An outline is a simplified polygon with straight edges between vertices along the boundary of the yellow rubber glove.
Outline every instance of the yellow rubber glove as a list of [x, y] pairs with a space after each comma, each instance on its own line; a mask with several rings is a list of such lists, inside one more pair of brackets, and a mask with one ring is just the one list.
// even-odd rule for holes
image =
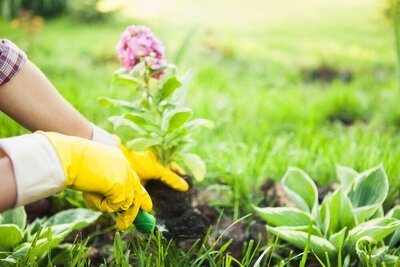
[[66, 186], [74, 190], [82, 191], [85, 199], [90, 207], [105, 212], [113, 212], [122, 211], [117, 220], [117, 225], [118, 229], [123, 230], [127, 229], [133, 222], [140, 208], [145, 211], [150, 211], [152, 208], [152, 203], [150, 197], [141, 184], [139, 178], [133, 170], [121, 151], [113, 147], [100, 144], [80, 138], [62, 135], [57, 133], [47, 132], [38, 132], [46, 136], [56, 151], [60, 159], [66, 175]]
[[185, 171], [175, 163], [170, 163], [169, 169], [163, 166], [157, 159], [154, 153], [150, 151], [138, 152], [130, 151], [125, 147], [121, 145], [121, 149], [126, 157], [132, 165], [133, 168], [138, 175], [143, 184], [148, 180], [153, 179], [159, 180], [163, 182], [167, 185], [176, 190], [181, 191], [186, 191], [190, 188], [188, 184], [183, 178], [179, 177], [176, 173], [183, 175]]

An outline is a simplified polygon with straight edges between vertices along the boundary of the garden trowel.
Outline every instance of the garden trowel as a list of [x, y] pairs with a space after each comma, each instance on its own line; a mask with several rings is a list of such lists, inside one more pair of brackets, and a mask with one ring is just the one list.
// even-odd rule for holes
[[[156, 224], [156, 218], [152, 215], [140, 209], [133, 223], [138, 231], [144, 234], [148, 234], [153, 233], [160, 232], [168, 239], [174, 238], [183, 239], [195, 239], [200, 238], [205, 235], [202, 232], [196, 231], [196, 227], [191, 230], [194, 230], [189, 232], [186, 230], [182, 229], [182, 232], [178, 231], [179, 227], [179, 223], [185, 222], [190, 224], [190, 219], [184, 217], [180, 218], [176, 218], [173, 222], [167, 222], [161, 219]], [[177, 230], [171, 225], [178, 226]], [[190, 228], [189, 224], [188, 226], [189, 230]]]

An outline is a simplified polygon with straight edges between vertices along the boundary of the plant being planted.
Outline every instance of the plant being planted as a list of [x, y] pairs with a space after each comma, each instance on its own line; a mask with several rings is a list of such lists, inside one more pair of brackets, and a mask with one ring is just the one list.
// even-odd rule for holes
[[382, 205], [387, 196], [389, 187], [387, 175], [381, 166], [359, 173], [347, 167], [338, 166], [337, 171], [340, 185], [336, 190], [325, 197], [321, 204], [318, 203], [318, 195], [317, 188], [312, 179], [302, 170], [295, 168], [289, 168], [282, 181], [283, 187], [287, 196], [296, 207], [255, 208], [256, 213], [267, 222], [267, 229], [275, 235], [300, 249], [312, 252], [320, 263], [324, 266], [349, 266], [360, 262], [365, 266], [394, 266], [400, 262], [398, 249], [400, 238], [400, 207], [396, 206], [385, 215]]
[[[193, 134], [199, 127], [212, 127], [212, 123], [205, 119], [198, 119], [190, 120], [193, 114], [192, 110], [183, 104], [187, 93], [187, 83], [191, 73], [185, 74], [180, 80], [177, 76], [177, 67], [166, 62], [164, 48], [162, 44], [146, 26], [129, 26], [122, 34], [117, 47], [122, 66], [113, 74], [113, 85], [121, 84], [131, 92], [130, 101], [115, 99], [104, 97], [100, 98], [100, 103], [106, 106], [120, 106], [126, 111], [121, 115], [109, 117], [109, 121], [113, 124], [115, 130], [122, 128], [128, 129], [129, 139], [125, 144], [128, 149], [145, 153], [149, 153], [166, 166], [172, 166], [174, 170], [179, 170], [175, 162], [183, 164], [196, 180], [203, 180], [206, 171], [205, 164], [198, 155], [189, 152], [190, 147], [194, 144]], [[145, 186], [154, 201], [154, 208], [158, 218], [167, 222], [172, 219], [182, 221], [194, 219], [201, 222], [192, 207], [191, 201], [192, 189], [187, 192], [177, 192], [156, 181], [149, 181]], [[182, 235], [182, 231], [175, 222], [171, 227], [177, 227], [177, 231]], [[205, 231], [206, 227], [202, 227], [201, 232]], [[183, 177], [188, 180], [188, 176]], [[186, 214], [189, 209], [190, 214]]]

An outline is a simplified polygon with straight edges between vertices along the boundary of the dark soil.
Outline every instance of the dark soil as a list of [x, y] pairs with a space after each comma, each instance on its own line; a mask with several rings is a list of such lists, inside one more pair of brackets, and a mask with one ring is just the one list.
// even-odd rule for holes
[[337, 189], [339, 185], [337, 184], [327, 184], [327, 185], [320, 187], [318, 187], [318, 200], [320, 204], [321, 204], [326, 195], [329, 195], [327, 194], [331, 193]]
[[186, 192], [179, 192], [169, 187], [162, 182], [157, 180], [152, 180], [148, 181], [145, 187], [153, 201], [153, 207], [157, 221], [158, 229], [162, 228], [165, 237], [186, 238], [199, 238], [204, 237], [208, 229], [211, 224], [209, 219], [198, 209], [193, 205], [193, 201], [195, 192], [193, 188], [192, 180], [190, 176], [186, 175], [182, 177], [189, 183], [189, 190]]
[[263, 193], [264, 198], [260, 205], [260, 206], [277, 207], [293, 207], [295, 206], [291, 201], [289, 198], [287, 198], [282, 186], [280, 182], [275, 181], [271, 179], [268, 179], [263, 185], [261, 189]]
[[334, 67], [326, 64], [322, 64], [315, 68], [306, 68], [302, 70], [302, 74], [305, 80], [309, 82], [313, 82], [317, 81], [326, 83], [330, 83], [335, 80], [340, 80], [345, 83], [350, 83], [353, 79], [353, 74], [351, 71], [347, 70], [339, 70]]
[[34, 222], [33, 221], [37, 218], [48, 217], [54, 214], [55, 212], [55, 208], [54, 201], [50, 196], [49, 198], [43, 199], [32, 203], [25, 206], [25, 211], [26, 209], [28, 223]]

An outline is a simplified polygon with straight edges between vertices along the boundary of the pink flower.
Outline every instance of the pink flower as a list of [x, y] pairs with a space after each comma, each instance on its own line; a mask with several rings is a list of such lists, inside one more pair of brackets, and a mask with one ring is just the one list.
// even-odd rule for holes
[[159, 40], [150, 29], [144, 26], [128, 26], [121, 36], [116, 48], [122, 65], [128, 70], [130, 70], [137, 64], [142, 60], [145, 60], [152, 70], [156, 70], [166, 65], [165, 56], [165, 52], [163, 44]]

